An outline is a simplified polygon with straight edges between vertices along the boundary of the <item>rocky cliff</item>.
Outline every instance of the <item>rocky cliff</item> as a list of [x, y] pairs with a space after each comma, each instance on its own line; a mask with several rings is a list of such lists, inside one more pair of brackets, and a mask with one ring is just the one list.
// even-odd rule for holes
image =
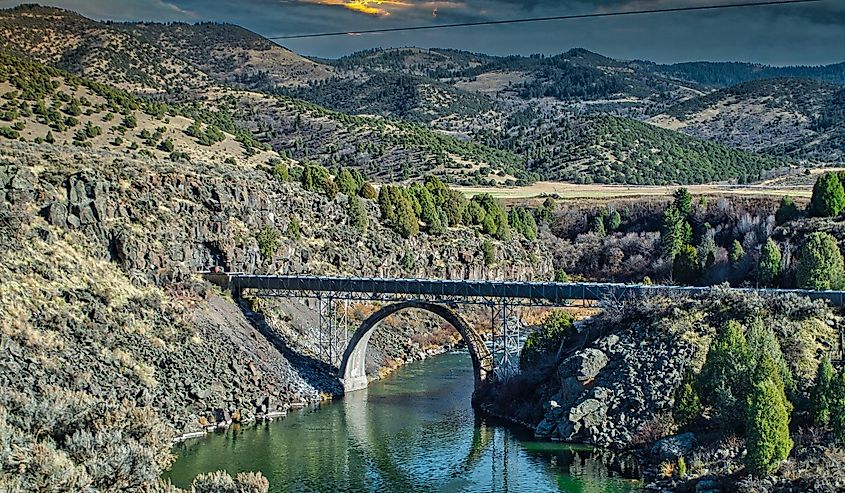
[[[340, 392], [327, 364], [318, 360], [313, 338], [314, 308], [292, 301], [236, 304], [195, 279], [194, 272], [216, 265], [242, 272], [535, 279], [548, 277], [550, 260], [541, 246], [492, 240], [469, 228], [451, 229], [441, 236], [420, 235], [407, 241], [380, 223], [376, 204], [365, 200], [370, 226], [363, 234], [349, 224], [345, 195], [329, 198], [302, 190], [298, 184], [279, 181], [263, 168], [214, 163], [175, 163], [60, 147], [13, 144], [0, 149], [0, 202], [4, 216], [12, 229], [2, 250], [7, 286], [16, 286], [4, 301], [4, 310], [21, 305], [31, 309], [15, 317], [23, 328], [9, 336], [8, 385], [22, 392], [35, 384], [79, 382], [77, 386], [97, 398], [125, 398], [160, 409], [180, 433], [239, 416], [245, 419]], [[375, 338], [373, 369], [422, 356], [429, 346], [453, 342], [452, 334], [424, 317], [414, 316], [410, 324], [394, 321], [395, 327]], [[52, 334], [64, 341], [50, 352], [36, 345], [31, 355], [16, 337], [29, 332]], [[277, 247], [264, 257], [256, 236], [267, 227], [279, 232]], [[24, 372], [15, 358], [32, 358], [35, 354], [54, 363]], [[486, 266], [481, 246], [485, 240], [495, 244], [496, 262]], [[368, 306], [356, 306], [350, 325], [367, 314]], [[79, 314], [68, 317], [61, 308], [70, 303]], [[110, 285], [121, 292], [117, 301], [106, 291]], [[128, 374], [117, 379], [112, 370]]]

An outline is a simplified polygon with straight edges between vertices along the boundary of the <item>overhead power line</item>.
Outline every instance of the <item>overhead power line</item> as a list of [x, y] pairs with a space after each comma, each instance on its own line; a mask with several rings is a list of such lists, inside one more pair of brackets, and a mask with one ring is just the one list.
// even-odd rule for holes
[[526, 23], [624, 16], [669, 13], [746, 8], [814, 3], [823, 0], [773, 0], [769, 1], [682, 7], [607, 12], [587, 14], [577, 14], [543, 17], [497, 20], [434, 25], [425, 25], [337, 32], [330, 32], [290, 35], [274, 36], [266, 38], [273, 40], [282, 40], [340, 36], [428, 30], [469, 27]]

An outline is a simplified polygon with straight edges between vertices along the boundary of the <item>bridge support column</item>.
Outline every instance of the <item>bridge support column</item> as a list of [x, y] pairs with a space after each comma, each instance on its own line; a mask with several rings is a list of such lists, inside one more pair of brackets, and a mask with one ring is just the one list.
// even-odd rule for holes
[[502, 299], [491, 306], [491, 332], [493, 336], [493, 348], [494, 374], [496, 378], [507, 379], [518, 371], [518, 357], [520, 349], [520, 341], [521, 323], [519, 318], [512, 320], [513, 316], [517, 314], [512, 305], [511, 301], [507, 299]]
[[339, 366], [342, 353], [346, 345], [348, 334], [348, 299], [344, 300], [344, 305], [339, 317], [336, 308], [336, 298], [332, 296], [318, 296], [318, 314], [319, 318], [318, 337], [318, 349], [320, 358], [331, 365]]

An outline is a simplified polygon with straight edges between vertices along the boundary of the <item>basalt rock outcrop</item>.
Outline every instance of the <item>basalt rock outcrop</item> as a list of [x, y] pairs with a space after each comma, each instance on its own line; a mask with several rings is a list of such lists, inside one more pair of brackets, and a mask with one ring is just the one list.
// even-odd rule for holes
[[[367, 276], [414, 276], [440, 278], [547, 279], [551, 270], [550, 258], [542, 246], [495, 241], [496, 261], [487, 266], [481, 246], [485, 238], [469, 228], [451, 229], [441, 236], [420, 235], [407, 241], [379, 222], [377, 204], [365, 200], [370, 226], [366, 234], [358, 233], [349, 221], [346, 196], [340, 194], [331, 199], [320, 194], [304, 191], [298, 184], [279, 182], [267, 170], [216, 163], [172, 163], [92, 151], [72, 151], [55, 147], [12, 144], [0, 156], [0, 199], [11, 204], [27, 204], [54, 226], [79, 231], [99, 241], [101, 255], [117, 263], [127, 272], [148, 277], [160, 284], [189, 277], [195, 272], [216, 265], [233, 272], [268, 273], [351, 274]], [[262, 258], [256, 236], [263, 227], [273, 228], [283, 235], [272, 257]], [[300, 226], [301, 235], [287, 234], [294, 222]]]
[[[370, 226], [364, 235], [348, 224], [347, 199], [341, 194], [333, 199], [303, 190], [298, 184], [279, 182], [266, 170], [221, 163], [165, 162], [89, 150], [12, 143], [0, 149], [0, 225], [3, 229], [2, 253], [4, 288], [0, 291], [4, 312], [0, 343], [0, 387], [11, 395], [50, 385], [84, 393], [97, 400], [128, 400], [140, 406], [151, 406], [179, 435], [235, 421], [247, 421], [320, 400], [321, 395], [341, 392], [329, 366], [319, 359], [309, 336], [313, 308], [295, 301], [275, 301], [271, 310], [221, 295], [195, 277], [194, 272], [216, 266], [240, 272], [539, 279], [549, 276], [550, 261], [543, 248], [518, 241], [496, 242], [469, 228], [453, 228], [438, 237], [423, 234], [407, 241], [380, 223], [376, 204], [365, 200]], [[454, 342], [435, 322], [419, 321], [422, 331], [399, 324], [373, 338], [375, 372], [387, 360], [399, 362], [423, 357], [434, 345]], [[262, 257], [257, 237], [262, 228], [272, 228], [280, 234], [274, 254]], [[486, 265], [481, 244], [492, 240], [497, 255], [494, 264]], [[443, 338], [434, 342], [423, 335], [426, 330]], [[300, 234], [288, 233], [293, 222], [300, 226]]]

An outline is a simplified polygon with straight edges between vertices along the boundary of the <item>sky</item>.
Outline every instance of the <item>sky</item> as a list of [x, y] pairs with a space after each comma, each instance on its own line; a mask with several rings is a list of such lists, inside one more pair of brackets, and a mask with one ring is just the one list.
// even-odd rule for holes
[[[334, 58], [367, 48], [413, 46], [432, 48], [450, 48], [493, 54], [558, 54], [576, 46], [619, 59], [641, 59], [665, 63], [700, 60], [725, 61], [747, 61], [778, 65], [814, 65], [845, 61], [845, 0], [822, 0], [810, 4], [592, 19], [370, 35], [346, 35], [338, 37], [278, 41], [284, 46], [304, 55]], [[265, 36], [274, 36], [491, 20], [728, 3], [738, 0], [237, 0], [36, 0], [43, 4], [66, 8], [98, 20], [140, 21], [227, 22], [240, 25]], [[0, 0], [0, 8], [34, 1]]]

